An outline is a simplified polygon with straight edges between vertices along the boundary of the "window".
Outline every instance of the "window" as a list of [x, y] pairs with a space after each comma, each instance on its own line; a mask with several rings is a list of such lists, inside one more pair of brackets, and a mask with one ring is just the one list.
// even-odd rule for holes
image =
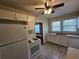
[[40, 33], [40, 25], [38, 24], [36, 25], [35, 26], [35, 31], [36, 33]]
[[76, 30], [76, 19], [72, 19], [68, 20], [64, 20], [62, 24], [63, 25], [62, 30], [65, 31], [70, 31], [71, 33], [71, 31], [75, 32]]
[[59, 21], [54, 21], [56, 22], [52, 22], [52, 31], [61, 31], [61, 22]]
[[79, 30], [79, 17], [78, 19], [78, 25], [77, 26]]
[[52, 31], [55, 32], [61, 32], [59, 31], [64, 32], [79, 32], [79, 18], [77, 19], [78, 18], [75, 18], [66, 20], [56, 21], [52, 22]]

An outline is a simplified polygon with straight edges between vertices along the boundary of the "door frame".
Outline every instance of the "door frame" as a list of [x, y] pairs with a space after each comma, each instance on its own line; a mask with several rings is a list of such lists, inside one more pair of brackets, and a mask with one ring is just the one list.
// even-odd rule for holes
[[[38, 24], [40, 24], [41, 28], [40, 26], [41, 32], [42, 33], [36, 33], [36, 36], [37, 38], [41, 39], [41, 44], [43, 44], [43, 23], [41, 22], [36, 22], [35, 25]], [[37, 35], [41, 35], [41, 37], [37, 36]]]

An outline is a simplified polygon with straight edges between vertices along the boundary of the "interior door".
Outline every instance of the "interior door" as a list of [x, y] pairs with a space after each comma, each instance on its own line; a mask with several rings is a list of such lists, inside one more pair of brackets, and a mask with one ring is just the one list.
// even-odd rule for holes
[[40, 39], [41, 40], [41, 44], [43, 44], [43, 27], [42, 23], [36, 23], [35, 26], [36, 37]]

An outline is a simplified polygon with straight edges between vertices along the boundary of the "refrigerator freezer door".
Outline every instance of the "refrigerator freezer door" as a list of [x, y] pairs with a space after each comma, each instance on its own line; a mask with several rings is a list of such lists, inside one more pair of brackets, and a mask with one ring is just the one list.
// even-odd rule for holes
[[27, 33], [27, 28], [26, 27], [28, 26], [24, 25], [14, 24], [0, 24], [0, 46], [8, 43], [13, 42], [24, 39], [26, 39]]
[[1, 58], [2, 59], [28, 59], [28, 51], [27, 44], [26, 40], [19, 42], [9, 45], [2, 47], [0, 47], [1, 52], [1, 56], [0, 54]]

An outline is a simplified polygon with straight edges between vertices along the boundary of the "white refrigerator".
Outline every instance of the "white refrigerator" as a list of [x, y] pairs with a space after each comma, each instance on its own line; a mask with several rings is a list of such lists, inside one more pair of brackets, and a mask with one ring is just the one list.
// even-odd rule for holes
[[27, 25], [19, 24], [4, 24], [0, 23], [0, 59], [28, 59], [28, 54], [27, 41]]

